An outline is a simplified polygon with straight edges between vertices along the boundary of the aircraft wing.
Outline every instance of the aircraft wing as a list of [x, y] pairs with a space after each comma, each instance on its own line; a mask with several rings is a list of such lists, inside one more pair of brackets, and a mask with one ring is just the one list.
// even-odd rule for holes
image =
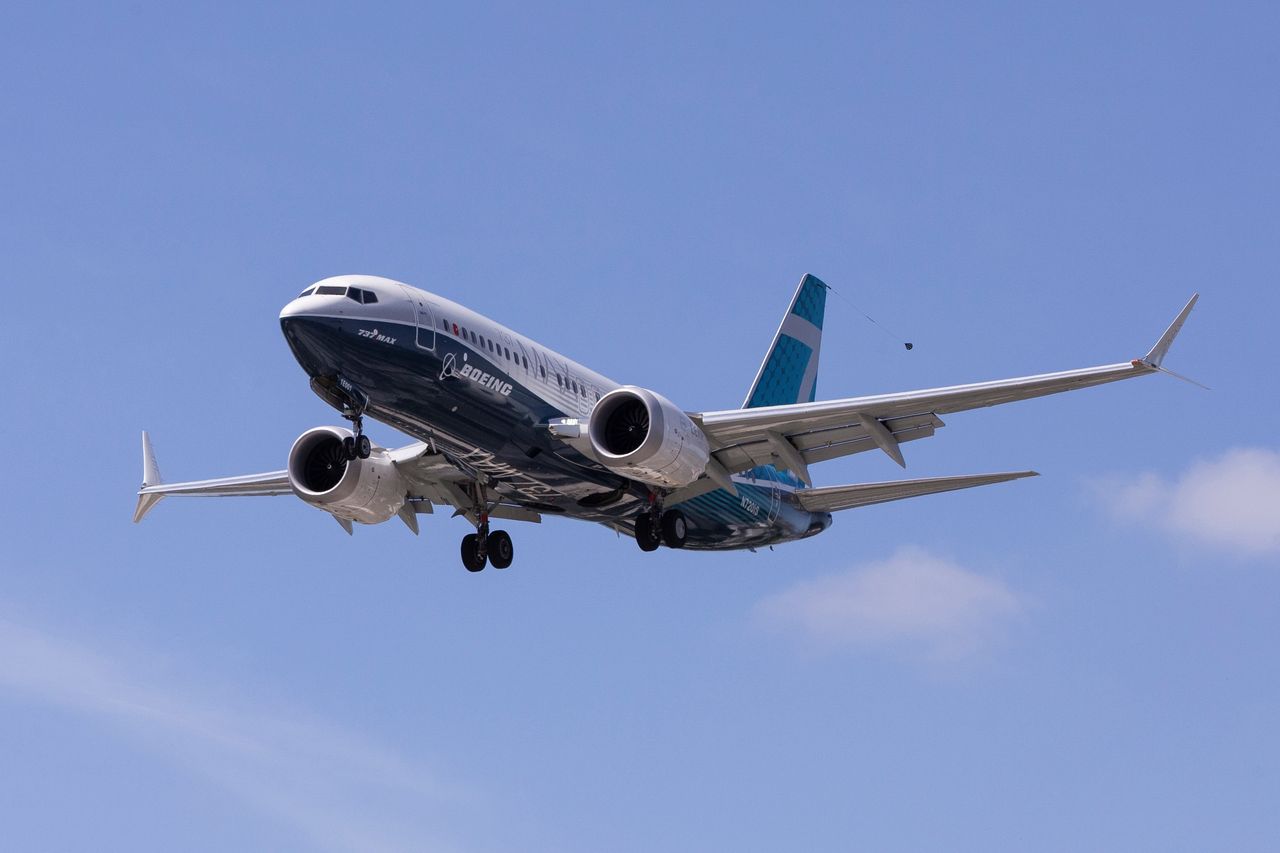
[[[387, 454], [404, 480], [408, 490], [408, 498], [400, 518], [417, 534], [416, 514], [432, 513], [432, 504], [451, 507], [459, 514], [474, 518], [474, 502], [468, 493], [473, 480], [440, 454], [430, 452], [426, 443], [416, 442], [399, 448], [388, 450]], [[179, 483], [163, 483], [149, 436], [145, 431], [142, 438], [143, 454], [143, 484], [139, 491], [133, 522], [139, 522], [163, 498], [173, 496], [228, 497], [237, 496], [273, 496], [293, 493], [287, 470]], [[523, 521], [540, 522], [540, 514], [499, 498], [490, 503], [489, 513], [494, 517]], [[345, 529], [351, 532], [350, 523], [339, 519]]]
[[803, 509], [815, 512], [832, 512], [880, 503], [1004, 482], [1039, 475], [1033, 471], [959, 476], [840, 486], [801, 490], [795, 493]]
[[[410, 488], [412, 499], [420, 512], [431, 512], [430, 505], [450, 506], [459, 514], [475, 520], [474, 503], [467, 491], [474, 483], [473, 479], [453, 465], [444, 455], [430, 451], [429, 446], [421, 441], [388, 452], [390, 457]], [[492, 494], [489, 511], [491, 517], [538, 523], [542, 520], [539, 513]]]
[[893, 394], [885, 394], [831, 401], [691, 414], [708, 438], [715, 460], [723, 470], [708, 471], [723, 481], [724, 476], [766, 464], [780, 465], [810, 484], [808, 464], [873, 449], [882, 450], [902, 466], [906, 465], [899, 446], [902, 442], [928, 437], [944, 424], [939, 415], [995, 405], [1089, 387], [1164, 371], [1162, 360], [1199, 296], [1194, 295], [1153, 348], [1142, 358], [1110, 365], [994, 381]]

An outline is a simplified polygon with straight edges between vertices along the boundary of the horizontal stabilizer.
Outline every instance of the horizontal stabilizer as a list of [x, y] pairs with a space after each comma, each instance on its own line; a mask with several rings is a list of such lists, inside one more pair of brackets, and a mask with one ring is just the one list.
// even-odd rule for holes
[[957, 490], [1004, 482], [1039, 475], [1033, 471], [958, 476], [851, 485], [804, 490], [795, 493], [803, 509], [815, 512], [832, 512], [908, 498]]

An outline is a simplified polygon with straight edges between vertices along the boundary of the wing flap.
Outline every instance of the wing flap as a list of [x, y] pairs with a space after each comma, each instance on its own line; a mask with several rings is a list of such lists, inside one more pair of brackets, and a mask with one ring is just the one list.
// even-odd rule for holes
[[[784, 434], [799, 451], [806, 463], [815, 463], [870, 450], [875, 450], [879, 447], [860, 420], [831, 427], [814, 428]], [[777, 464], [773, 446], [765, 435], [761, 434], [715, 450], [715, 458], [731, 473], [738, 473], [760, 465]], [[944, 426], [943, 420], [931, 413], [895, 418], [884, 421], [884, 425], [898, 443], [932, 436], [937, 428]]]
[[832, 512], [914, 497], [964, 489], [1014, 480], [1039, 475], [1033, 471], [1014, 472], [921, 479], [828, 487], [797, 492], [797, 498], [804, 509], [815, 512]]

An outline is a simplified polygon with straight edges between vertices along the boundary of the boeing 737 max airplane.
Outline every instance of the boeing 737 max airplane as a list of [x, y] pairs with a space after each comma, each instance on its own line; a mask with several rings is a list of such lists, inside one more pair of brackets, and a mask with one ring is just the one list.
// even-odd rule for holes
[[[353, 275], [329, 278], [307, 288], [280, 312], [283, 334], [317, 395], [341, 412], [352, 427], [322, 426], [305, 431], [292, 445], [284, 471], [185, 483], [162, 483], [148, 435], [143, 433], [143, 480], [133, 521], [140, 521], [164, 496], [294, 495], [330, 514], [351, 534], [354, 523], [375, 524], [397, 517], [417, 534], [417, 516], [440, 506], [466, 518], [477, 531], [462, 538], [462, 562], [471, 571], [511, 565], [514, 547], [507, 532], [490, 528], [490, 519], [536, 522], [549, 513], [599, 523], [635, 538], [640, 548], [749, 549], [810, 537], [829, 528], [835, 511], [1034, 476], [1026, 471], [813, 488], [810, 465], [868, 450], [880, 450], [905, 468], [901, 443], [931, 436], [944, 425], [939, 416], [1166, 371], [1160, 364], [1198, 297], [1192, 298], [1146, 356], [1117, 364], [945, 388], [817, 402], [815, 391], [827, 286], [811, 274], [802, 279], [740, 410], [688, 413], [652, 390], [619, 384], [449, 299], [384, 278]], [[394, 450], [373, 445], [361, 427], [368, 415], [417, 439]]]

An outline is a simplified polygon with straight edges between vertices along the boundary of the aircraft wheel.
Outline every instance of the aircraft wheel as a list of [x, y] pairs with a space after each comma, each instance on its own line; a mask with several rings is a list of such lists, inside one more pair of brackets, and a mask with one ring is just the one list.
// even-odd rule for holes
[[687, 522], [681, 511], [674, 509], [665, 512], [661, 517], [661, 534], [663, 543], [672, 548], [683, 548], [685, 544], [687, 535]]
[[350, 435], [342, 439], [342, 447], [345, 458], [349, 461], [354, 461], [357, 457], [357, 451], [355, 441]]
[[512, 540], [508, 533], [502, 530], [497, 530], [488, 535], [487, 546], [489, 561], [495, 569], [504, 569], [510, 566], [513, 561], [514, 552]]
[[371, 443], [369, 438], [365, 435], [361, 434], [355, 441], [355, 447], [356, 455], [361, 459], [368, 459], [371, 455]]
[[661, 543], [660, 531], [654, 523], [654, 517], [648, 512], [643, 512], [637, 518], [635, 524], [635, 537], [638, 545], [642, 551], [651, 552], [657, 549]]
[[462, 561], [467, 570], [471, 572], [478, 572], [484, 569], [487, 562], [487, 558], [480, 548], [480, 537], [476, 534], [468, 534], [462, 538], [461, 551]]

